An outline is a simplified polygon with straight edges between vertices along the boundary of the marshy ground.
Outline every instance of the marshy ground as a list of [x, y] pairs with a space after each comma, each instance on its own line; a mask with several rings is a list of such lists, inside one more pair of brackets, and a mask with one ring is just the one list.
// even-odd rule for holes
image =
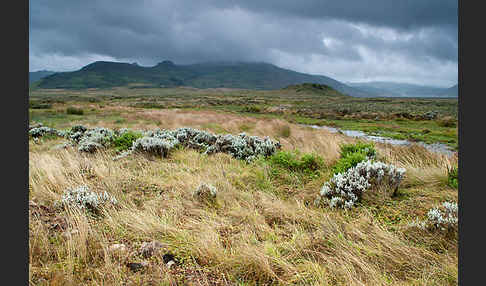
[[[308, 173], [277, 166], [266, 158], [247, 163], [222, 153], [204, 155], [195, 150], [182, 148], [175, 150], [166, 158], [134, 154], [114, 162], [115, 150], [107, 149], [91, 154], [80, 153], [76, 148], [54, 149], [63, 139], [29, 140], [29, 281], [31, 285], [458, 285], [458, 265], [457, 234], [413, 228], [407, 225], [417, 219], [425, 219], [429, 209], [446, 201], [458, 201], [458, 190], [448, 185], [448, 170], [457, 164], [458, 157], [431, 153], [421, 146], [406, 147], [374, 144], [380, 160], [407, 170], [396, 196], [364, 201], [349, 211], [318, 207], [313, 204], [322, 186], [332, 175], [332, 168], [339, 159], [341, 144], [356, 141], [343, 135], [301, 126], [298, 122], [352, 127], [430, 142], [441, 142], [457, 146], [457, 99], [372, 99], [329, 97], [291, 91], [270, 91], [166, 89], [124, 89], [69, 91], [36, 91], [31, 93], [30, 121], [61, 129], [78, 124], [94, 127], [145, 129], [191, 127], [216, 133], [247, 134], [279, 140], [283, 150], [298, 154], [313, 154], [322, 158], [323, 164], [314, 172]], [[60, 200], [64, 190], [85, 184], [95, 191], [107, 192], [118, 200], [117, 208], [104, 208], [98, 215], [74, 209], [58, 208], [55, 203]], [[203, 181], [217, 188], [216, 202], [209, 204], [194, 199], [193, 193]], [[164, 247], [161, 253], [145, 258], [139, 251], [144, 242], [159, 241]], [[421, 117], [425, 112], [438, 111], [437, 118], [430, 120]], [[67, 114], [67, 107], [82, 109], [82, 114]], [[128, 263], [141, 263], [141, 271], [134, 271]], [[168, 267], [165, 257], [173, 255], [174, 264]], [[112, 247], [123, 243], [124, 248]]]

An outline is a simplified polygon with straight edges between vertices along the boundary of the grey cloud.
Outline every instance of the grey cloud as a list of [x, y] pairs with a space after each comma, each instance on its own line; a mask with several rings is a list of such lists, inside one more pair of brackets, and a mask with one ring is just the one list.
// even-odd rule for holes
[[[181, 64], [208, 61], [231, 60], [281, 62], [277, 55], [286, 55], [291, 62], [285, 64], [290, 68], [304, 72], [307, 65], [315, 66], [319, 63], [325, 67], [330, 62], [359, 70], [368, 69], [389, 74], [395, 72], [370, 65], [369, 54], [363, 53], [363, 47], [384, 60], [396, 55], [413, 67], [428, 69], [424, 65], [457, 65], [457, 1], [387, 1], [383, 0], [371, 2], [342, 0], [338, 1], [272, 1], [225, 1], [221, 0], [199, 1], [113, 1], [78, 1], [30, 0], [30, 57], [35, 60], [31, 65], [39, 65], [51, 55], [60, 63], [62, 57], [66, 57], [72, 66], [79, 59], [107, 58], [121, 60], [136, 61], [144, 65], [152, 65], [167, 58]], [[322, 70], [321, 74], [330, 75], [334, 73], [330, 70]]]

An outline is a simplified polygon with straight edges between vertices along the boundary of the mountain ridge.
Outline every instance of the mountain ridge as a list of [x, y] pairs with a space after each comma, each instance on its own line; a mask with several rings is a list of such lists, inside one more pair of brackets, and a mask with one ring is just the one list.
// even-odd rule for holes
[[36, 87], [43, 88], [64, 88], [68, 89], [89, 88], [106, 88], [118, 86], [123, 86], [134, 83], [141, 83], [161, 87], [190, 86], [198, 88], [216, 88], [220, 87], [231, 88], [240, 88], [260, 90], [280, 89], [292, 84], [313, 83], [328, 85], [344, 94], [361, 97], [370, 95], [366, 92], [350, 87], [343, 83], [323, 75], [312, 75], [281, 68], [273, 64], [262, 62], [208, 62], [183, 65], [179, 65], [167, 60], [153, 66], [145, 67], [132, 63], [97, 61], [87, 65], [76, 71], [70, 72], [61, 72], [44, 77]]

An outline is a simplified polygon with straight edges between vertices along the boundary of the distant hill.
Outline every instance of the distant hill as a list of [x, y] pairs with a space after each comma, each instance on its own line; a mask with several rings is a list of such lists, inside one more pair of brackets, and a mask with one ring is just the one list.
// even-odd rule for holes
[[312, 94], [316, 94], [326, 96], [347, 96], [331, 87], [327, 85], [322, 84], [310, 83], [301, 83], [303, 84], [290, 85], [281, 90], [291, 90], [298, 93]]
[[444, 88], [418, 85], [402, 83], [390, 82], [362, 82], [360, 83], [347, 83], [347, 85], [364, 91], [374, 96], [393, 97], [457, 97], [457, 86], [449, 88]]
[[170, 61], [164, 61], [152, 67], [144, 67], [136, 64], [113, 62], [99, 61], [88, 65], [77, 71], [56, 73], [43, 78], [38, 84], [38, 88], [60, 88], [71, 89], [94, 88], [108, 88], [118, 86], [125, 86], [130, 84], [139, 83], [145, 86], [162, 87], [189, 86], [199, 88], [235, 88], [265, 90], [280, 89], [294, 84], [309, 83], [325, 84], [347, 95], [363, 97], [371, 95], [367, 92], [354, 88], [331, 78], [320, 75], [311, 75], [281, 68], [271, 64], [265, 63], [233, 62], [214, 62], [185, 65], [177, 65]]
[[457, 84], [453, 86], [447, 89], [446, 88], [445, 96], [456, 97], [457, 97], [459, 93], [458, 88], [458, 84]]
[[55, 73], [54, 71], [42, 70], [41, 71], [31, 72], [29, 72], [29, 84], [30, 84], [39, 80], [41, 80], [40, 79], [53, 74]]

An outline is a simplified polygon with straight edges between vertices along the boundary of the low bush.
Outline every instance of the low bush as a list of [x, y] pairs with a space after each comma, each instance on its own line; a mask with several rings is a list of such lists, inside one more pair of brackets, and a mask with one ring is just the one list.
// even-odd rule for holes
[[336, 174], [345, 172], [349, 169], [356, 166], [359, 163], [367, 160], [368, 159], [374, 159], [376, 156], [376, 151], [372, 143], [359, 142], [355, 144], [344, 144], [340, 146], [340, 159], [336, 163], [333, 168], [333, 174]]
[[33, 138], [38, 138], [42, 137], [47, 138], [52, 138], [63, 137], [65, 132], [56, 130], [56, 129], [44, 126], [39, 126], [41, 127], [36, 127], [29, 130], [29, 136]]
[[83, 185], [77, 188], [71, 189], [66, 189], [62, 195], [60, 203], [65, 206], [74, 207], [81, 209], [85, 209], [96, 212], [103, 206], [110, 204], [115, 205], [117, 204], [117, 200], [106, 192], [101, 193], [97, 193], [90, 190], [88, 186]]
[[112, 142], [112, 144], [115, 148], [117, 152], [120, 152], [125, 151], [131, 148], [133, 144], [134, 141], [142, 137], [143, 136], [139, 133], [131, 131], [128, 131], [123, 133], [118, 136], [115, 136]]
[[376, 187], [385, 188], [396, 191], [405, 173], [405, 169], [396, 167], [391, 165], [380, 162], [374, 162], [367, 160], [368, 161], [358, 163], [356, 166], [349, 169], [345, 172], [336, 174], [327, 182], [321, 187], [320, 195], [316, 201], [316, 204], [324, 203], [332, 208], [336, 207], [348, 209], [352, 208], [355, 204], [361, 200], [364, 192], [368, 191], [370, 187]]
[[324, 162], [322, 158], [318, 155], [314, 154], [304, 154], [299, 159], [298, 153], [294, 152], [284, 151], [278, 151], [269, 158], [269, 161], [272, 166], [281, 168], [296, 172], [313, 173], [317, 171], [324, 166]]
[[167, 140], [159, 138], [153, 137], [141, 137], [143, 138], [136, 139], [133, 143], [132, 148], [133, 152], [141, 152], [159, 156], [167, 157], [169, 152], [175, 145], [171, 142]]
[[68, 107], [66, 110], [67, 115], [68, 114], [79, 115], [83, 115], [84, 113], [83, 109], [79, 108], [72, 107]]
[[429, 224], [433, 227], [437, 229], [446, 230], [457, 230], [458, 220], [458, 207], [457, 203], [445, 202], [440, 206], [436, 207], [429, 210], [427, 214], [427, 220]]
[[340, 146], [340, 154], [341, 158], [343, 158], [351, 154], [356, 153], [362, 153], [366, 155], [366, 156], [370, 158], [374, 158], [376, 155], [376, 151], [373, 144], [371, 143], [357, 142], [359, 143], [353, 144], [344, 144]]
[[[95, 128], [82, 133], [80, 137], [78, 144], [79, 145], [78, 150], [82, 152], [93, 153], [99, 149], [104, 148], [109, 146], [113, 140], [114, 134], [110, 129], [104, 128]], [[79, 131], [74, 134], [80, 133]]]
[[351, 153], [340, 159], [336, 163], [333, 168], [333, 174], [336, 174], [345, 172], [349, 169], [356, 166], [359, 163], [365, 161], [368, 157], [363, 153], [358, 152], [356, 153]]
[[433, 208], [428, 211], [426, 221], [421, 221], [417, 220], [409, 224], [410, 227], [417, 227], [424, 230], [426, 229], [434, 231], [442, 231], [453, 232], [458, 230], [458, 207], [457, 203], [453, 202], [443, 202], [442, 204]]

